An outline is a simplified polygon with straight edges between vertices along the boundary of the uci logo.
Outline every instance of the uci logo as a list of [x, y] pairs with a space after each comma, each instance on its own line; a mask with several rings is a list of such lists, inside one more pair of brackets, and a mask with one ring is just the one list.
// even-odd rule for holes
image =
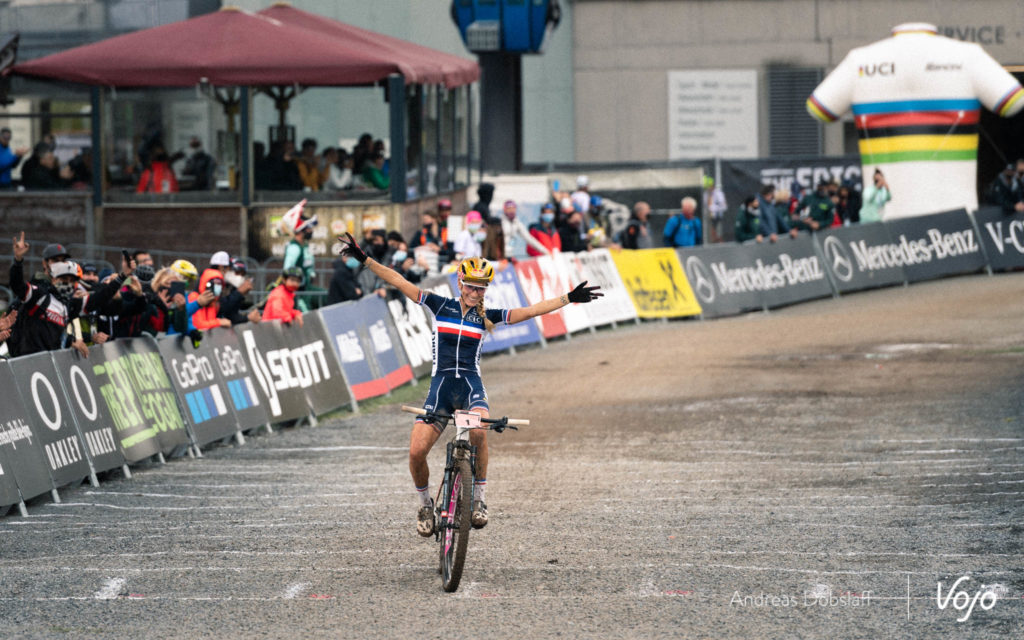
[[826, 261], [830, 266], [832, 271], [836, 278], [843, 282], [850, 282], [854, 274], [852, 261], [842, 243], [836, 236], [829, 236], [824, 242], [823, 250]]
[[872, 77], [876, 75], [883, 76], [891, 76], [895, 74], [895, 66], [893, 62], [887, 62], [883, 63], [859, 65], [859, 77]]
[[692, 287], [702, 302], [710, 304], [715, 300], [716, 292], [711, 276], [703, 262], [697, 256], [690, 256], [686, 261], [685, 268]]

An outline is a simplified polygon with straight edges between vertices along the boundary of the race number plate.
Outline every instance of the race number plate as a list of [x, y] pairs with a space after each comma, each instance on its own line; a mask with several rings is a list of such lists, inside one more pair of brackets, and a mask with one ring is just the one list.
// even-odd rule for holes
[[464, 428], [479, 428], [481, 424], [481, 416], [474, 412], [460, 410], [456, 411], [454, 416], [456, 426]]

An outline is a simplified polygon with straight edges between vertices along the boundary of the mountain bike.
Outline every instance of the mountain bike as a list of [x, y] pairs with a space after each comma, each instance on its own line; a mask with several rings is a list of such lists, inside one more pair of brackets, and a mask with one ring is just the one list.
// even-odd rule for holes
[[458, 410], [454, 415], [426, 412], [422, 408], [403, 406], [402, 411], [416, 414], [425, 422], [443, 428], [451, 418], [455, 420], [456, 435], [447, 445], [445, 469], [442, 482], [434, 503], [434, 537], [439, 544], [439, 571], [444, 591], [453, 592], [457, 590], [462, 575], [471, 527], [471, 514], [475, 473], [476, 448], [469, 443], [469, 432], [475, 429], [491, 430], [501, 433], [507, 428], [517, 430], [517, 425], [526, 426], [530, 420], [502, 418], [498, 419], [482, 419], [478, 413]]

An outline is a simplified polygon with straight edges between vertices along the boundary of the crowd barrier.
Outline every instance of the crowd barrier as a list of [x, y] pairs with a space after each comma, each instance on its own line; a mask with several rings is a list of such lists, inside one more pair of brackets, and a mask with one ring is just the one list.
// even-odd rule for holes
[[[91, 348], [87, 360], [71, 349], [0, 361], [0, 510], [16, 505], [27, 515], [26, 501], [47, 494], [59, 502], [59, 488], [87, 481], [98, 484], [97, 474], [119, 468], [129, 477], [131, 464], [183, 455], [202, 455], [202, 448], [217, 442], [244, 441], [247, 433], [306, 418], [313, 425], [318, 415], [387, 393], [431, 372], [433, 331], [427, 309], [408, 300], [386, 300], [373, 296], [308, 312], [301, 327], [269, 322], [208, 331], [197, 345], [184, 336], [119, 340]], [[700, 316], [710, 318], [778, 307], [875, 287], [900, 285], [952, 275], [1024, 267], [1024, 216], [987, 208], [971, 213], [961, 210], [886, 223], [839, 228], [763, 244], [720, 244], [694, 248], [611, 251], [605, 249], [524, 260], [499, 269], [484, 301], [490, 308], [514, 308], [561, 295], [583, 280], [601, 286], [606, 296], [586, 305], [571, 305], [528, 323], [498, 327], [484, 338], [483, 352], [509, 351], [604, 326], [647, 319]], [[437, 276], [419, 284], [424, 290], [454, 296], [455, 276]]]

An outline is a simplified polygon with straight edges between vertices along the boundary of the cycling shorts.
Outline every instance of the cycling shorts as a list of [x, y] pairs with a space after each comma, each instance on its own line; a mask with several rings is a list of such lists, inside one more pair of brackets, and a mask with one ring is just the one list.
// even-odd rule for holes
[[[436, 412], [452, 415], [455, 410], [462, 409], [470, 410], [481, 408], [489, 411], [489, 406], [485, 389], [480, 376], [474, 373], [460, 372], [457, 378], [453, 372], [442, 372], [433, 377], [423, 409], [428, 412]], [[443, 431], [448, 421], [442, 425], [432, 424], [439, 433]]]

